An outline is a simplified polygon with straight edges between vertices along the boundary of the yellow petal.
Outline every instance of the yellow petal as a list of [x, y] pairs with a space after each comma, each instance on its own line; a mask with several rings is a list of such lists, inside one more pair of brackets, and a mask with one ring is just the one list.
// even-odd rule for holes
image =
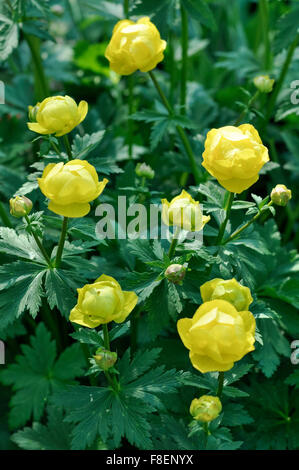
[[190, 329], [192, 326], [192, 319], [186, 318], [184, 318], [177, 321], [177, 329], [181, 339], [185, 347], [190, 350], [192, 346], [192, 339], [190, 333]]
[[51, 134], [51, 131], [43, 127], [39, 124], [38, 123], [28, 122], [27, 124], [29, 129], [34, 132], [45, 135], [46, 134]]
[[70, 316], [69, 318], [71, 322], [78, 324], [85, 327], [94, 328], [100, 325], [102, 323], [97, 319], [93, 319], [85, 315], [75, 306], [71, 311]]
[[204, 373], [216, 371], [227, 371], [231, 369], [232, 368], [234, 364], [233, 362], [225, 363], [221, 363], [216, 361], [209, 357], [200, 355], [192, 352], [190, 352], [189, 356], [192, 364], [194, 368], [195, 368], [201, 372]]
[[82, 217], [88, 214], [90, 210], [90, 204], [86, 203], [74, 203], [66, 205], [61, 205], [57, 204], [53, 201], [50, 201], [48, 206], [51, 211], [59, 215], [61, 215], [65, 217], [76, 218]]
[[88, 110], [88, 104], [87, 102], [83, 100], [82, 102], [81, 100], [78, 106], [78, 111], [80, 119], [79, 118], [79, 123], [81, 123], [85, 118], [87, 114]]

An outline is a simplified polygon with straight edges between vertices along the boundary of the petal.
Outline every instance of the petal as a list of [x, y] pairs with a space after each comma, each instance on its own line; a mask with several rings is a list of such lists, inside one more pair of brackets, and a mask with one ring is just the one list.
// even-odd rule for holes
[[119, 288], [121, 289], [121, 287], [119, 283], [112, 277], [104, 274], [103, 273], [100, 277], [95, 280], [95, 283], [100, 282], [108, 282], [113, 284]]
[[48, 207], [51, 211], [59, 215], [61, 215], [65, 217], [75, 218], [82, 217], [88, 214], [90, 210], [90, 205], [87, 203], [75, 203], [64, 205], [60, 205], [55, 203], [54, 201], [50, 200]]
[[227, 180], [218, 179], [219, 184], [220, 184], [226, 189], [229, 191], [234, 192], [239, 194], [250, 187], [256, 182], [257, 182], [259, 178], [259, 174], [257, 174], [251, 178], [247, 179], [241, 179], [237, 178], [225, 179]]
[[204, 373], [216, 371], [227, 371], [231, 369], [234, 365], [234, 363], [233, 362], [225, 363], [221, 363], [210, 358], [209, 357], [190, 352], [189, 356], [192, 364], [194, 368], [195, 368], [201, 372]]
[[99, 182], [97, 190], [97, 194], [94, 199], [100, 195], [103, 191], [105, 188], [105, 187], [109, 181], [109, 180], [105, 178], [100, 182]]
[[96, 319], [92, 319], [89, 317], [83, 314], [77, 306], [76, 306], [71, 310], [69, 320], [74, 323], [90, 328], [94, 328], [100, 325], [101, 324], [100, 320]]
[[88, 110], [88, 104], [87, 102], [83, 100], [82, 102], [81, 100], [78, 106], [78, 110], [79, 116], [80, 119], [78, 123], [81, 123], [85, 118], [87, 114]]
[[40, 124], [36, 123], [28, 122], [27, 124], [29, 129], [34, 132], [45, 135], [46, 134], [51, 134], [51, 131], [41, 126]]
[[186, 318], [184, 318], [177, 321], [177, 329], [181, 339], [185, 347], [190, 350], [192, 346], [192, 341], [190, 333], [190, 329], [192, 325], [192, 319]]
[[212, 294], [217, 284], [223, 280], [219, 278], [215, 278], [215, 279], [208, 281], [201, 286], [200, 287], [200, 291], [203, 302], [210, 301], [211, 299]]

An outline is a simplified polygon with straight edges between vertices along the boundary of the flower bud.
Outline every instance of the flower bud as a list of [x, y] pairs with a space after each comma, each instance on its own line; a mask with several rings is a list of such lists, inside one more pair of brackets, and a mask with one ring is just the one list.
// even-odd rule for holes
[[96, 352], [96, 355], [93, 356], [97, 365], [99, 366], [99, 368], [105, 371], [111, 368], [116, 363], [117, 359], [117, 354], [116, 352], [112, 352], [103, 348], [99, 348]]
[[253, 80], [255, 87], [262, 93], [269, 93], [272, 91], [275, 79], [269, 79], [271, 78], [267, 75], [259, 75], [261, 76], [256, 76]]
[[24, 217], [24, 216], [29, 214], [33, 206], [33, 205], [32, 201], [28, 198], [24, 196], [16, 196], [15, 198], [11, 198], [10, 201], [10, 212], [12, 216], [19, 218]]
[[51, 9], [51, 13], [53, 13], [55, 15], [59, 17], [63, 15], [64, 14], [64, 10], [63, 6], [62, 6], [58, 4], [54, 4], [53, 6], [52, 4], [50, 11]]
[[222, 410], [222, 405], [219, 398], [214, 396], [204, 395], [198, 399], [196, 398], [192, 400], [190, 408], [190, 413], [196, 421], [200, 421], [206, 423], [216, 419]]
[[37, 122], [37, 120], [36, 118], [40, 103], [38, 103], [34, 106], [28, 106], [28, 114], [30, 122]]
[[138, 163], [135, 170], [137, 176], [142, 177], [149, 179], [153, 179], [155, 175], [155, 173], [153, 169], [148, 165], [144, 163]]
[[185, 278], [186, 270], [187, 265], [185, 263], [184, 265], [178, 264], [172, 264], [166, 269], [165, 273], [165, 277], [171, 282], [175, 284], [181, 284], [184, 278]]
[[275, 188], [272, 189], [271, 194], [271, 201], [275, 204], [279, 206], [286, 206], [288, 202], [292, 197], [292, 192], [285, 185], [281, 184], [277, 184]]

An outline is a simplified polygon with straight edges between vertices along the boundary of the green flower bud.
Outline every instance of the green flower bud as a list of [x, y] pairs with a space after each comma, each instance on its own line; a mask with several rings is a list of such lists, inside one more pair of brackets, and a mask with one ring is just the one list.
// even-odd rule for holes
[[38, 122], [36, 121], [36, 117], [39, 107], [40, 103], [38, 103], [34, 106], [28, 106], [28, 114], [30, 122]]
[[255, 87], [262, 93], [269, 93], [272, 91], [275, 79], [269, 79], [271, 78], [267, 75], [259, 75], [261, 76], [256, 76], [253, 80]]
[[62, 6], [58, 4], [55, 4], [51, 6], [51, 13], [52, 13], [57, 16], [59, 17], [63, 15], [64, 14], [64, 10], [63, 6]]
[[222, 405], [220, 400], [218, 397], [206, 395], [202, 395], [199, 399], [196, 398], [192, 400], [190, 407], [190, 413], [196, 421], [200, 421], [206, 423], [212, 421], [218, 417], [222, 410]]
[[103, 348], [99, 348], [96, 352], [96, 355], [93, 356], [97, 365], [103, 370], [105, 371], [111, 368], [116, 363], [117, 359], [117, 354], [116, 352], [112, 352]]
[[286, 186], [282, 184], [278, 184], [272, 189], [271, 194], [271, 201], [275, 204], [279, 206], [286, 206], [288, 202], [292, 197], [292, 192]]
[[24, 217], [24, 216], [29, 214], [33, 206], [33, 205], [32, 201], [28, 198], [24, 196], [16, 196], [15, 198], [11, 198], [9, 202], [10, 202], [10, 212], [12, 216], [19, 218]]
[[155, 173], [153, 169], [148, 165], [144, 163], [138, 163], [135, 170], [137, 176], [142, 177], [149, 179], [153, 179], [155, 175]]
[[165, 273], [165, 277], [171, 282], [175, 284], [182, 284], [182, 282], [185, 277], [187, 265], [185, 263], [184, 265], [178, 264], [172, 264], [166, 269]]

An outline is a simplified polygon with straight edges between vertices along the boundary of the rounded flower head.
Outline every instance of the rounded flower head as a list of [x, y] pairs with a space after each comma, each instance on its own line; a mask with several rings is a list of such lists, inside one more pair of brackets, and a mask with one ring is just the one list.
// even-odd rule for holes
[[94, 167], [84, 160], [75, 159], [65, 164], [61, 162], [57, 164], [48, 164], [43, 171], [42, 177], [38, 179], [39, 186], [42, 192], [50, 201], [48, 206], [50, 210], [57, 214], [73, 218], [85, 216], [90, 210], [89, 202], [97, 198], [102, 193], [108, 181], [106, 178], [99, 182], [97, 173]]
[[147, 72], [155, 68], [157, 64], [162, 61], [164, 57], [163, 52], [166, 47], [166, 41], [162, 40], [156, 26], [152, 23], [148, 17], [143, 17], [136, 22], [129, 20], [121, 20], [114, 26], [112, 37], [106, 49], [105, 56], [110, 62], [110, 68], [115, 72], [121, 75], [129, 75], [139, 69], [142, 72]]
[[184, 279], [186, 274], [187, 264], [182, 265], [180, 264], [172, 264], [168, 266], [168, 267], [165, 271], [165, 278], [174, 284], [178, 284], [181, 285], [183, 280]]
[[268, 149], [264, 146], [256, 129], [251, 124], [243, 124], [238, 127], [232, 126], [227, 126], [217, 129], [213, 129], [208, 132], [205, 144], [205, 150], [203, 154], [203, 165], [210, 174], [215, 177], [222, 186], [229, 191], [233, 192], [240, 193], [254, 184], [259, 179], [259, 172], [265, 163], [269, 161]]
[[198, 399], [196, 398], [192, 400], [190, 407], [190, 413], [193, 417], [196, 420], [207, 423], [217, 418], [222, 410], [222, 406], [221, 402], [219, 398], [215, 396], [203, 395]]
[[114, 278], [103, 274], [92, 284], [86, 284], [83, 288], [77, 289], [78, 293], [78, 301], [76, 306], [71, 310], [70, 317], [70, 321], [91, 328], [114, 321], [117, 323], [122, 323], [132, 311], [137, 303], [138, 299], [137, 295], [133, 292], [127, 292], [122, 290], [119, 284]]
[[107, 370], [111, 368], [116, 363], [117, 359], [117, 353], [115, 352], [111, 352], [111, 351], [101, 347], [97, 349], [96, 353], [93, 357], [95, 361], [99, 368], [103, 370]]
[[34, 107], [29, 107], [29, 115], [30, 119], [36, 121], [27, 123], [29, 129], [40, 134], [55, 134], [57, 137], [62, 136], [70, 132], [85, 119], [88, 109], [88, 105], [86, 101], [81, 101], [78, 106], [75, 101], [69, 96], [56, 96], [52, 97], [48, 97]]
[[239, 311], [248, 310], [249, 306], [253, 301], [250, 290], [248, 287], [243, 286], [236, 281], [236, 279], [225, 280], [216, 278], [203, 284], [200, 288], [201, 296], [204, 302], [218, 299], [225, 300], [229, 302]]
[[292, 192], [285, 185], [281, 184], [278, 184], [272, 189], [271, 194], [271, 201], [275, 204], [279, 206], [286, 206], [288, 202], [292, 197]]
[[10, 202], [10, 214], [15, 217], [18, 218], [24, 217], [24, 216], [29, 214], [30, 213], [33, 206], [33, 204], [31, 200], [25, 196], [17, 196], [15, 197], [10, 199], [9, 204]]
[[232, 368], [235, 361], [239, 360], [250, 351], [254, 350], [255, 320], [250, 311], [242, 311], [238, 312], [233, 305], [224, 300], [215, 300], [203, 303], [196, 311], [192, 319], [186, 318], [180, 319], [177, 324], [178, 332], [185, 347], [190, 350], [189, 356], [193, 367], [204, 373], [214, 371], [226, 371]]
[[256, 76], [253, 80], [255, 87], [262, 93], [269, 93], [272, 91], [275, 79], [269, 79], [271, 78], [267, 75], [259, 75], [261, 76]]
[[210, 216], [203, 216], [200, 207], [199, 202], [194, 200], [189, 193], [184, 190], [177, 196], [169, 202], [165, 199], [161, 199], [162, 205], [162, 219], [165, 224], [169, 226], [176, 226], [188, 231], [198, 231], [202, 229], [206, 223], [210, 220]]

